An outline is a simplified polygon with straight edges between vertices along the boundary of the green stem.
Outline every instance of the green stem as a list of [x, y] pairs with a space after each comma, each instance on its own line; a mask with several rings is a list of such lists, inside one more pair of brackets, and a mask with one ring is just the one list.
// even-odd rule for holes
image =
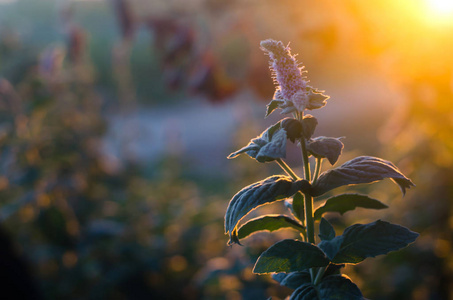
[[[312, 196], [305, 192], [305, 216], [308, 242], [315, 244], [314, 231], [313, 208], [313, 200]], [[304, 166], [305, 175], [305, 179], [310, 182], [310, 167], [306, 148], [305, 139], [302, 138], [300, 141], [301, 147]]]
[[313, 176], [313, 184], [316, 183], [317, 180], [319, 176], [322, 163], [322, 158], [316, 158], [316, 161], [315, 172]]
[[[315, 244], [314, 228], [313, 209], [313, 200], [312, 196], [307, 193], [304, 193], [305, 199], [304, 203], [305, 207], [305, 219], [306, 225], [307, 239], [309, 243]], [[303, 162], [304, 168], [305, 180], [311, 182], [311, 178], [310, 165], [308, 157], [308, 153], [306, 147], [306, 142], [305, 138], [301, 138], [300, 141]], [[315, 268], [311, 268], [310, 271], [312, 282], [315, 282]], [[303, 114], [299, 114], [299, 120], [301, 121], [303, 117]]]
[[327, 267], [328, 266], [319, 268], [315, 279], [314, 281], [314, 285], [320, 284], [318, 283], [321, 281], [324, 274], [327, 268]]
[[294, 180], [298, 180], [300, 179], [295, 173], [282, 159], [279, 158], [275, 160], [283, 170]]

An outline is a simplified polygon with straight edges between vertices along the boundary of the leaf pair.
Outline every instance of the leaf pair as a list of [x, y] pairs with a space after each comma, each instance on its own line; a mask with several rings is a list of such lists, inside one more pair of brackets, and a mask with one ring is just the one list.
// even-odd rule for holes
[[261, 135], [256, 138], [252, 139], [249, 144], [235, 152], [231, 153], [228, 157], [229, 160], [236, 157], [242, 153], [245, 153], [251, 157], [262, 163], [272, 161], [276, 159], [286, 157], [286, 150], [287, 134], [285, 130], [281, 127], [281, 122], [278, 122], [264, 131]]
[[235, 243], [239, 243], [237, 229], [237, 225], [241, 219], [251, 211], [262, 205], [268, 204], [277, 201], [283, 200], [293, 195], [299, 191], [307, 189], [310, 184], [304, 180], [293, 181], [289, 176], [276, 175], [267, 178], [263, 180], [248, 186], [239, 191], [231, 200], [227, 209], [225, 217], [225, 233], [230, 234], [230, 239], [229, 244]]
[[414, 241], [418, 237], [418, 233], [413, 232], [406, 228], [401, 226], [379, 220], [372, 223], [366, 224], [356, 224], [349, 227], [344, 231], [343, 235], [335, 237], [335, 233], [329, 222], [325, 223], [321, 229], [321, 236], [323, 239], [319, 245], [319, 247], [313, 244], [289, 239], [278, 242], [263, 252], [256, 262], [253, 272], [260, 274], [285, 272], [283, 273], [299, 272], [316, 267], [323, 267], [327, 266], [331, 263], [340, 264], [348, 263], [353, 264], [359, 263], [368, 257], [373, 257], [403, 248]]

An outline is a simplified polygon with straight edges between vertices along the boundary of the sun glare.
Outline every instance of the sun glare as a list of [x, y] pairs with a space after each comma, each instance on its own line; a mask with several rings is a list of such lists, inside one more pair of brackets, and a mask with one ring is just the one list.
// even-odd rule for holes
[[427, 0], [427, 3], [432, 11], [437, 14], [440, 15], [448, 16], [452, 18], [453, 18], [453, 0]]

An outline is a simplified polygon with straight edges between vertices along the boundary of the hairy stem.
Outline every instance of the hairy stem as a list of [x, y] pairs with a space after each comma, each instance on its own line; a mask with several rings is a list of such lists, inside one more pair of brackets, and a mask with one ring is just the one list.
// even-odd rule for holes
[[315, 172], [313, 176], [313, 184], [316, 183], [317, 180], [319, 176], [323, 158], [316, 158], [316, 161]]
[[294, 180], [298, 180], [300, 179], [295, 173], [282, 159], [279, 158], [275, 160], [283, 170]]

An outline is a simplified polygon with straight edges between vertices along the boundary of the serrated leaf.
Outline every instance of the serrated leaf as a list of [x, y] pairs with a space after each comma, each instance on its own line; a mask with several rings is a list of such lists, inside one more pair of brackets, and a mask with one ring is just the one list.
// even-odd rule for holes
[[326, 104], [326, 100], [330, 98], [329, 96], [322, 94], [322, 91], [319, 91], [311, 87], [307, 87], [308, 94], [308, 98], [309, 102], [306, 108], [310, 110], [317, 109], [324, 107]]
[[308, 140], [309, 139], [313, 136], [315, 130], [318, 123], [317, 119], [311, 115], [305, 115], [301, 122], [302, 124], [303, 134], [304, 138]]
[[315, 197], [323, 194], [328, 191], [341, 186], [375, 182], [387, 178], [392, 179], [400, 188], [404, 196], [406, 188], [409, 188], [414, 185], [410, 179], [403, 175], [393, 163], [379, 158], [367, 156], [360, 156], [349, 161], [337, 168], [322, 173], [312, 188], [311, 194]]
[[289, 176], [275, 175], [277, 176], [272, 176], [244, 188], [234, 195], [228, 206], [225, 217], [225, 232], [230, 235], [230, 244], [237, 241], [237, 225], [240, 220], [251, 211], [262, 205], [285, 199], [293, 195], [309, 183], [304, 180], [294, 181]]
[[287, 138], [293, 142], [293, 143], [297, 140], [301, 138], [303, 133], [303, 126], [301, 122], [299, 120], [291, 118], [286, 118], [282, 120], [281, 121], [281, 127], [285, 130], [287, 134]]
[[326, 277], [321, 281], [319, 285], [315, 286], [312, 284], [305, 284], [300, 287], [294, 291], [289, 300], [324, 300], [337, 299], [341, 300], [345, 299], [350, 300], [365, 300], [360, 290], [347, 276], [343, 275], [332, 275]]
[[310, 140], [307, 145], [307, 149], [314, 157], [321, 158], [327, 158], [332, 166], [337, 162], [337, 161], [342, 152], [344, 146], [340, 139], [342, 138], [336, 138], [320, 136]]
[[244, 147], [230, 154], [227, 158], [230, 159], [234, 158], [243, 153], [245, 153], [259, 162], [267, 162], [272, 161], [276, 159], [286, 157], [286, 146], [287, 138], [286, 131], [281, 128], [281, 121], [267, 128], [259, 137], [253, 139]]
[[283, 103], [285, 101], [274, 99], [267, 105], [266, 113], [265, 117], [268, 117], [273, 111], [279, 107], [279, 105]]
[[250, 220], [240, 227], [237, 234], [239, 239], [245, 238], [254, 233], [261, 231], [267, 231], [272, 232], [284, 228], [294, 229], [298, 231], [305, 231], [304, 227], [296, 221], [284, 215], [265, 215], [267, 216], [260, 217]]
[[411, 243], [415, 241], [419, 234], [411, 231], [403, 226], [393, 224], [379, 220], [372, 223], [366, 224], [356, 224], [346, 228], [343, 234], [329, 241], [322, 241], [325, 243], [340, 244], [338, 251], [331, 261], [340, 264], [345, 263], [356, 264], [368, 257], [374, 257], [378, 255], [387, 254], [388, 252], [398, 250], [407, 246]]
[[255, 158], [258, 162], [267, 162], [272, 161], [279, 158], [286, 158], [286, 152], [287, 134], [285, 130], [279, 129], [274, 133], [272, 137], [267, 144], [262, 147], [258, 152]]
[[369, 197], [365, 195], [353, 194], [343, 194], [341, 195], [335, 196], [328, 199], [327, 200], [324, 205], [316, 209], [314, 213], [314, 219], [317, 220], [321, 219], [322, 215], [327, 212], [337, 212], [343, 215], [345, 212], [353, 210], [356, 208], [381, 209], [388, 208], [388, 206], [381, 202], [375, 199]]
[[294, 240], [288, 239], [279, 242], [273, 245], [261, 254], [256, 263], [253, 272], [258, 274], [283, 272], [287, 273], [291, 272], [302, 271], [314, 267], [320, 267], [327, 266], [330, 262], [322, 250], [313, 244]]
[[311, 283], [311, 277], [308, 271], [301, 271], [303, 272], [281, 273], [273, 274], [272, 277], [275, 280], [281, 285], [284, 286], [294, 289], [296, 289], [303, 284]]
[[319, 226], [319, 236], [321, 239], [322, 240], [330, 240], [334, 238], [335, 236], [335, 231], [333, 227], [326, 219], [322, 218]]

